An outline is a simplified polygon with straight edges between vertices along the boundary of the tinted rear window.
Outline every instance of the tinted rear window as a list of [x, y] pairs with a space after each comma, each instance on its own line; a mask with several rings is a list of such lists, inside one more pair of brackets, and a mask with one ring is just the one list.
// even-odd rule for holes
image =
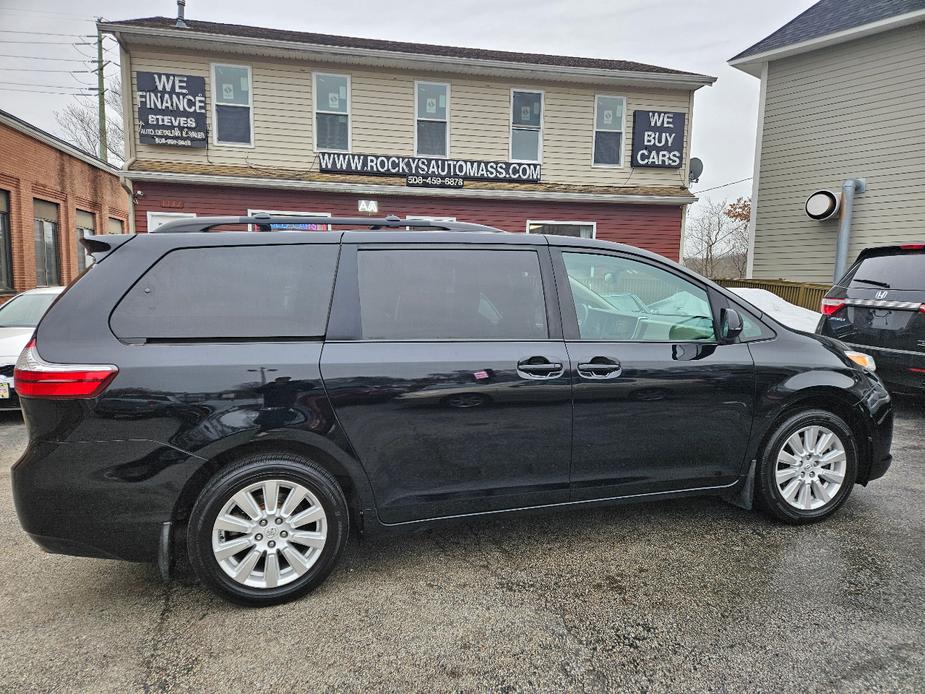
[[120, 339], [175, 339], [316, 337], [324, 334], [339, 249], [336, 245], [310, 244], [303, 245], [245, 246], [180, 249], [170, 252], [149, 269], [118, 304], [111, 318], [111, 329]]
[[861, 262], [853, 272], [848, 286], [852, 288], [873, 288], [877, 287], [910, 290], [925, 290], [925, 253], [907, 253], [905, 254], [869, 257]]
[[538, 257], [535, 251], [427, 250], [371, 250], [359, 252], [358, 258], [362, 335], [366, 339], [544, 339], [548, 337], [545, 305]]

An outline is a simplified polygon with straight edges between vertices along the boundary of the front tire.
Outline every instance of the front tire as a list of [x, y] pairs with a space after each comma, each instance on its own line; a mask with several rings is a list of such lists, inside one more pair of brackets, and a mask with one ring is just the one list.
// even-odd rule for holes
[[347, 504], [342, 490], [333, 476], [316, 463], [289, 453], [251, 455], [218, 472], [205, 486], [192, 509], [187, 535], [190, 562], [199, 579], [221, 597], [240, 604], [259, 606], [277, 604], [298, 598], [319, 585], [333, 569], [346, 542], [349, 525]]
[[858, 465], [858, 448], [854, 433], [840, 417], [824, 410], [812, 409], [797, 413], [781, 422], [770, 436], [760, 458], [757, 495], [759, 504], [769, 514], [787, 523], [802, 524], [819, 521], [833, 514], [848, 498], [856, 480]]

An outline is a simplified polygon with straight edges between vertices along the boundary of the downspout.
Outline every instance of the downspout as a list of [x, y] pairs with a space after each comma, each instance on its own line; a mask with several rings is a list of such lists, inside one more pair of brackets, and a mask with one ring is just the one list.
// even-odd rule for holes
[[836, 252], [833, 282], [837, 283], [844, 275], [847, 268], [847, 260], [853, 214], [853, 208], [855, 193], [862, 193], [866, 191], [866, 180], [862, 178], [852, 178], [844, 181], [842, 186], [841, 214], [838, 234], [836, 240]]

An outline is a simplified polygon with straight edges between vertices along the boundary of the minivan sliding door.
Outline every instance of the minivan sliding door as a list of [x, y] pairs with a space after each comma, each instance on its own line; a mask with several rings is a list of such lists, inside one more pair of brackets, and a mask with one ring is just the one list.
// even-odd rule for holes
[[374, 245], [345, 243], [321, 365], [324, 382], [339, 421], [370, 477], [381, 521], [393, 523], [562, 502], [568, 499], [571, 428], [571, 392], [567, 356], [557, 317], [547, 247], [538, 245], [450, 247], [446, 244]]

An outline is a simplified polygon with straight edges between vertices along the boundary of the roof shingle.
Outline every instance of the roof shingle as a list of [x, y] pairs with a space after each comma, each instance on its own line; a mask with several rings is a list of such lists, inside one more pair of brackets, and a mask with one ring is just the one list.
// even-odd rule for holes
[[776, 31], [731, 59], [733, 61], [781, 48], [805, 41], [822, 37], [882, 20], [925, 9], [925, 0], [821, 0]]
[[[190, 33], [206, 33], [248, 38], [258, 38], [344, 48], [353, 48], [466, 59], [492, 60], [541, 65], [699, 77], [712, 81], [712, 77], [631, 61], [552, 55], [437, 45], [286, 30], [186, 19]], [[150, 17], [116, 21], [104, 22], [107, 26], [119, 26], [145, 28], [176, 29], [176, 19], [165, 17]]]

